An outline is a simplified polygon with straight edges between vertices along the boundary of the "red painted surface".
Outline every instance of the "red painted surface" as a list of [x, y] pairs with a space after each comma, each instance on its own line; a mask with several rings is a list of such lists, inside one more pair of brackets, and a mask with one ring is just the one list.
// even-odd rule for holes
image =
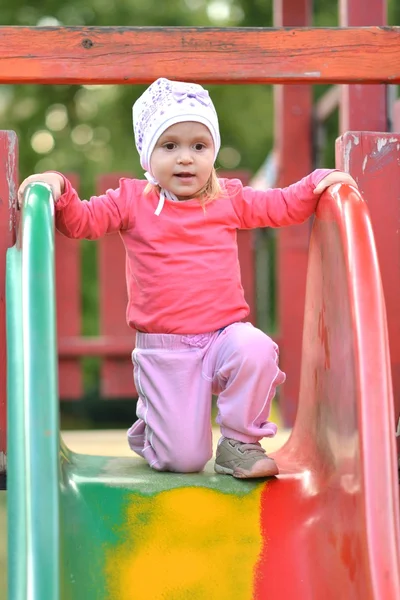
[[253, 230], [239, 230], [237, 233], [238, 251], [242, 283], [244, 289], [245, 297], [250, 309], [249, 317], [246, 319], [255, 324], [256, 319], [256, 293], [255, 270], [255, 238]]
[[[248, 320], [256, 325], [256, 294], [255, 259], [255, 235], [253, 230], [238, 230], [237, 235], [238, 249], [242, 283], [244, 289], [245, 297], [250, 309]], [[219, 170], [217, 174], [221, 177], [234, 178], [239, 178], [244, 186], [248, 185], [250, 181], [250, 173], [247, 171], [229, 171]]]
[[314, 115], [317, 123], [324, 123], [333, 113], [338, 107], [340, 102], [341, 96], [341, 86], [338, 85], [329, 87], [327, 91], [317, 100], [314, 106]]
[[[284, 424], [291, 427], [295, 419], [298, 401], [303, 318], [310, 223], [281, 229], [277, 233], [277, 294], [281, 365], [287, 376], [286, 382], [280, 389], [280, 407]], [[311, 126], [312, 104], [312, 91], [309, 85], [275, 86], [275, 148], [278, 166], [276, 187], [284, 187], [293, 183], [302, 178], [312, 170]], [[282, 27], [307, 25], [310, 19], [311, 3], [307, 0], [275, 0], [274, 5], [274, 26]]]
[[117, 336], [113, 335], [107, 336], [103, 335], [99, 336], [77, 336], [60, 338], [58, 348], [59, 355], [63, 360], [69, 358], [77, 358], [87, 356], [94, 356], [103, 358], [107, 358], [121, 359], [132, 353], [132, 332], [128, 332], [128, 336]]
[[383, 133], [349, 132], [337, 140], [336, 159], [338, 167], [349, 172], [356, 180], [367, 203], [371, 216], [379, 261], [387, 312], [396, 423], [400, 416], [400, 252], [399, 220], [400, 194], [400, 133]]
[[[101, 392], [103, 396], [108, 398], [117, 397], [136, 397], [136, 392], [133, 380], [133, 368], [131, 358], [131, 353], [135, 344], [135, 335], [126, 322], [127, 295], [125, 271], [125, 250], [120, 236], [116, 234], [103, 237], [98, 242], [98, 253], [100, 334], [113, 337], [114, 343], [122, 339], [131, 338], [130, 350], [124, 356], [108, 357], [102, 362], [101, 375]], [[109, 188], [115, 189], [119, 187], [119, 178], [127, 175], [120, 174], [109, 174], [99, 177], [97, 184], [97, 193], [102, 194]]]
[[[340, 132], [353, 131], [387, 131], [387, 100], [386, 85], [376, 85], [366, 86], [355, 82], [355, 84], [341, 86], [340, 127]], [[344, 27], [350, 27], [354, 26], [363, 27], [379, 25], [383, 26], [387, 24], [387, 0], [350, 0], [339, 0], [340, 25]]]
[[[396, 28], [382, 29], [375, 27], [365, 29], [347, 28], [340, 29], [328, 28], [293, 28], [304, 23], [301, 19], [284, 30], [253, 28], [189, 28], [67, 27], [0, 27], [0, 83], [103, 84], [129, 84], [150, 83], [158, 77], [177, 78], [206, 83], [330, 83], [361, 82], [400, 83], [400, 31]], [[299, 0], [301, 14], [304, 0]]]
[[[81, 335], [81, 273], [80, 244], [75, 240], [71, 240], [56, 232], [56, 255], [55, 259], [56, 277], [56, 292], [57, 328], [59, 344], [63, 339]], [[83, 394], [82, 372], [80, 362], [73, 358], [62, 357], [59, 361], [59, 383], [60, 397], [64, 399], [80, 399]], [[78, 177], [73, 174], [68, 176], [76, 190], [79, 184]]]
[[319, 204], [310, 243], [299, 406], [295, 426], [288, 443], [274, 455], [281, 470], [280, 477], [266, 485], [261, 508], [261, 527], [266, 540], [256, 570], [254, 599], [278, 598], [282, 600], [325, 599], [397, 600], [400, 596], [400, 578], [399, 498], [389, 353], [384, 301], [368, 208], [360, 194], [348, 186], [336, 185], [324, 194]]
[[5, 289], [6, 250], [15, 243], [15, 217], [18, 168], [18, 141], [15, 133], [11, 131], [0, 131], [0, 475], [5, 471], [5, 458], [7, 447], [7, 441], [6, 428], [7, 424], [6, 401], [7, 395], [6, 354]]
[[393, 103], [393, 130], [396, 132], [400, 132], [400, 98]]

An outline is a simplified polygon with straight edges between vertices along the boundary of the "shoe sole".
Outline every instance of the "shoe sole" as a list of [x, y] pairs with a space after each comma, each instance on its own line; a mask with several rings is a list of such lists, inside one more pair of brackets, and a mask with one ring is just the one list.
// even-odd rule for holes
[[223, 467], [217, 464], [215, 464], [214, 467], [214, 471], [219, 474], [222, 474], [233, 475], [233, 469], [230, 469], [226, 467]]
[[[264, 478], [271, 477], [275, 476], [279, 474], [279, 470], [275, 462], [271, 458], [269, 466], [265, 465], [260, 465], [261, 462], [264, 463], [268, 461], [260, 461], [256, 463], [251, 471], [240, 469], [233, 470], [233, 469], [219, 465], [215, 462], [214, 468], [215, 472], [219, 474], [223, 474], [230, 475], [236, 478], [242, 479], [251, 478]], [[258, 466], [258, 470], [253, 468]]]

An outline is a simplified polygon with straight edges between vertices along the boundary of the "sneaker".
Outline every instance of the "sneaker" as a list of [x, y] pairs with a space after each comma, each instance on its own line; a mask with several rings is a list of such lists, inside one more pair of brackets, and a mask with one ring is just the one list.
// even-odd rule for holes
[[278, 468], [274, 460], [266, 455], [265, 451], [258, 442], [254, 443], [244, 443], [237, 440], [226, 438], [222, 438], [217, 447], [214, 469], [218, 474], [229, 474], [236, 478], [263, 478], [277, 475], [279, 472]]

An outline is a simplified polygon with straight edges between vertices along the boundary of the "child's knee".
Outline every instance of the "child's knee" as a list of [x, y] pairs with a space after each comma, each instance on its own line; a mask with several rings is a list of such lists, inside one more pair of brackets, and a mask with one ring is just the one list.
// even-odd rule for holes
[[277, 344], [268, 336], [260, 330], [254, 327], [250, 327], [246, 328], [242, 328], [238, 333], [235, 343], [237, 347], [236, 350], [241, 357], [250, 366], [272, 363], [277, 364], [279, 356], [279, 350]]
[[212, 450], [199, 449], [198, 447], [189, 448], [187, 444], [178, 445], [177, 446], [168, 450], [163, 458], [158, 460], [158, 464], [153, 466], [159, 470], [176, 472], [181, 473], [190, 473], [199, 472], [203, 470], [206, 464], [210, 459], [212, 455]]

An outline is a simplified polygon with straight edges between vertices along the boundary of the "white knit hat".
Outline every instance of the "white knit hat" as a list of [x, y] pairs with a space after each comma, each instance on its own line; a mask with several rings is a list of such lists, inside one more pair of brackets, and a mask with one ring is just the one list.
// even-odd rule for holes
[[145, 174], [149, 180], [156, 183], [150, 168], [150, 158], [158, 139], [166, 129], [177, 123], [188, 121], [203, 123], [209, 130], [213, 139], [216, 157], [220, 148], [220, 137], [217, 113], [207, 90], [198, 84], [172, 81], [161, 77], [151, 84], [133, 105], [133, 122], [136, 147], [140, 156], [141, 166], [149, 173]]

